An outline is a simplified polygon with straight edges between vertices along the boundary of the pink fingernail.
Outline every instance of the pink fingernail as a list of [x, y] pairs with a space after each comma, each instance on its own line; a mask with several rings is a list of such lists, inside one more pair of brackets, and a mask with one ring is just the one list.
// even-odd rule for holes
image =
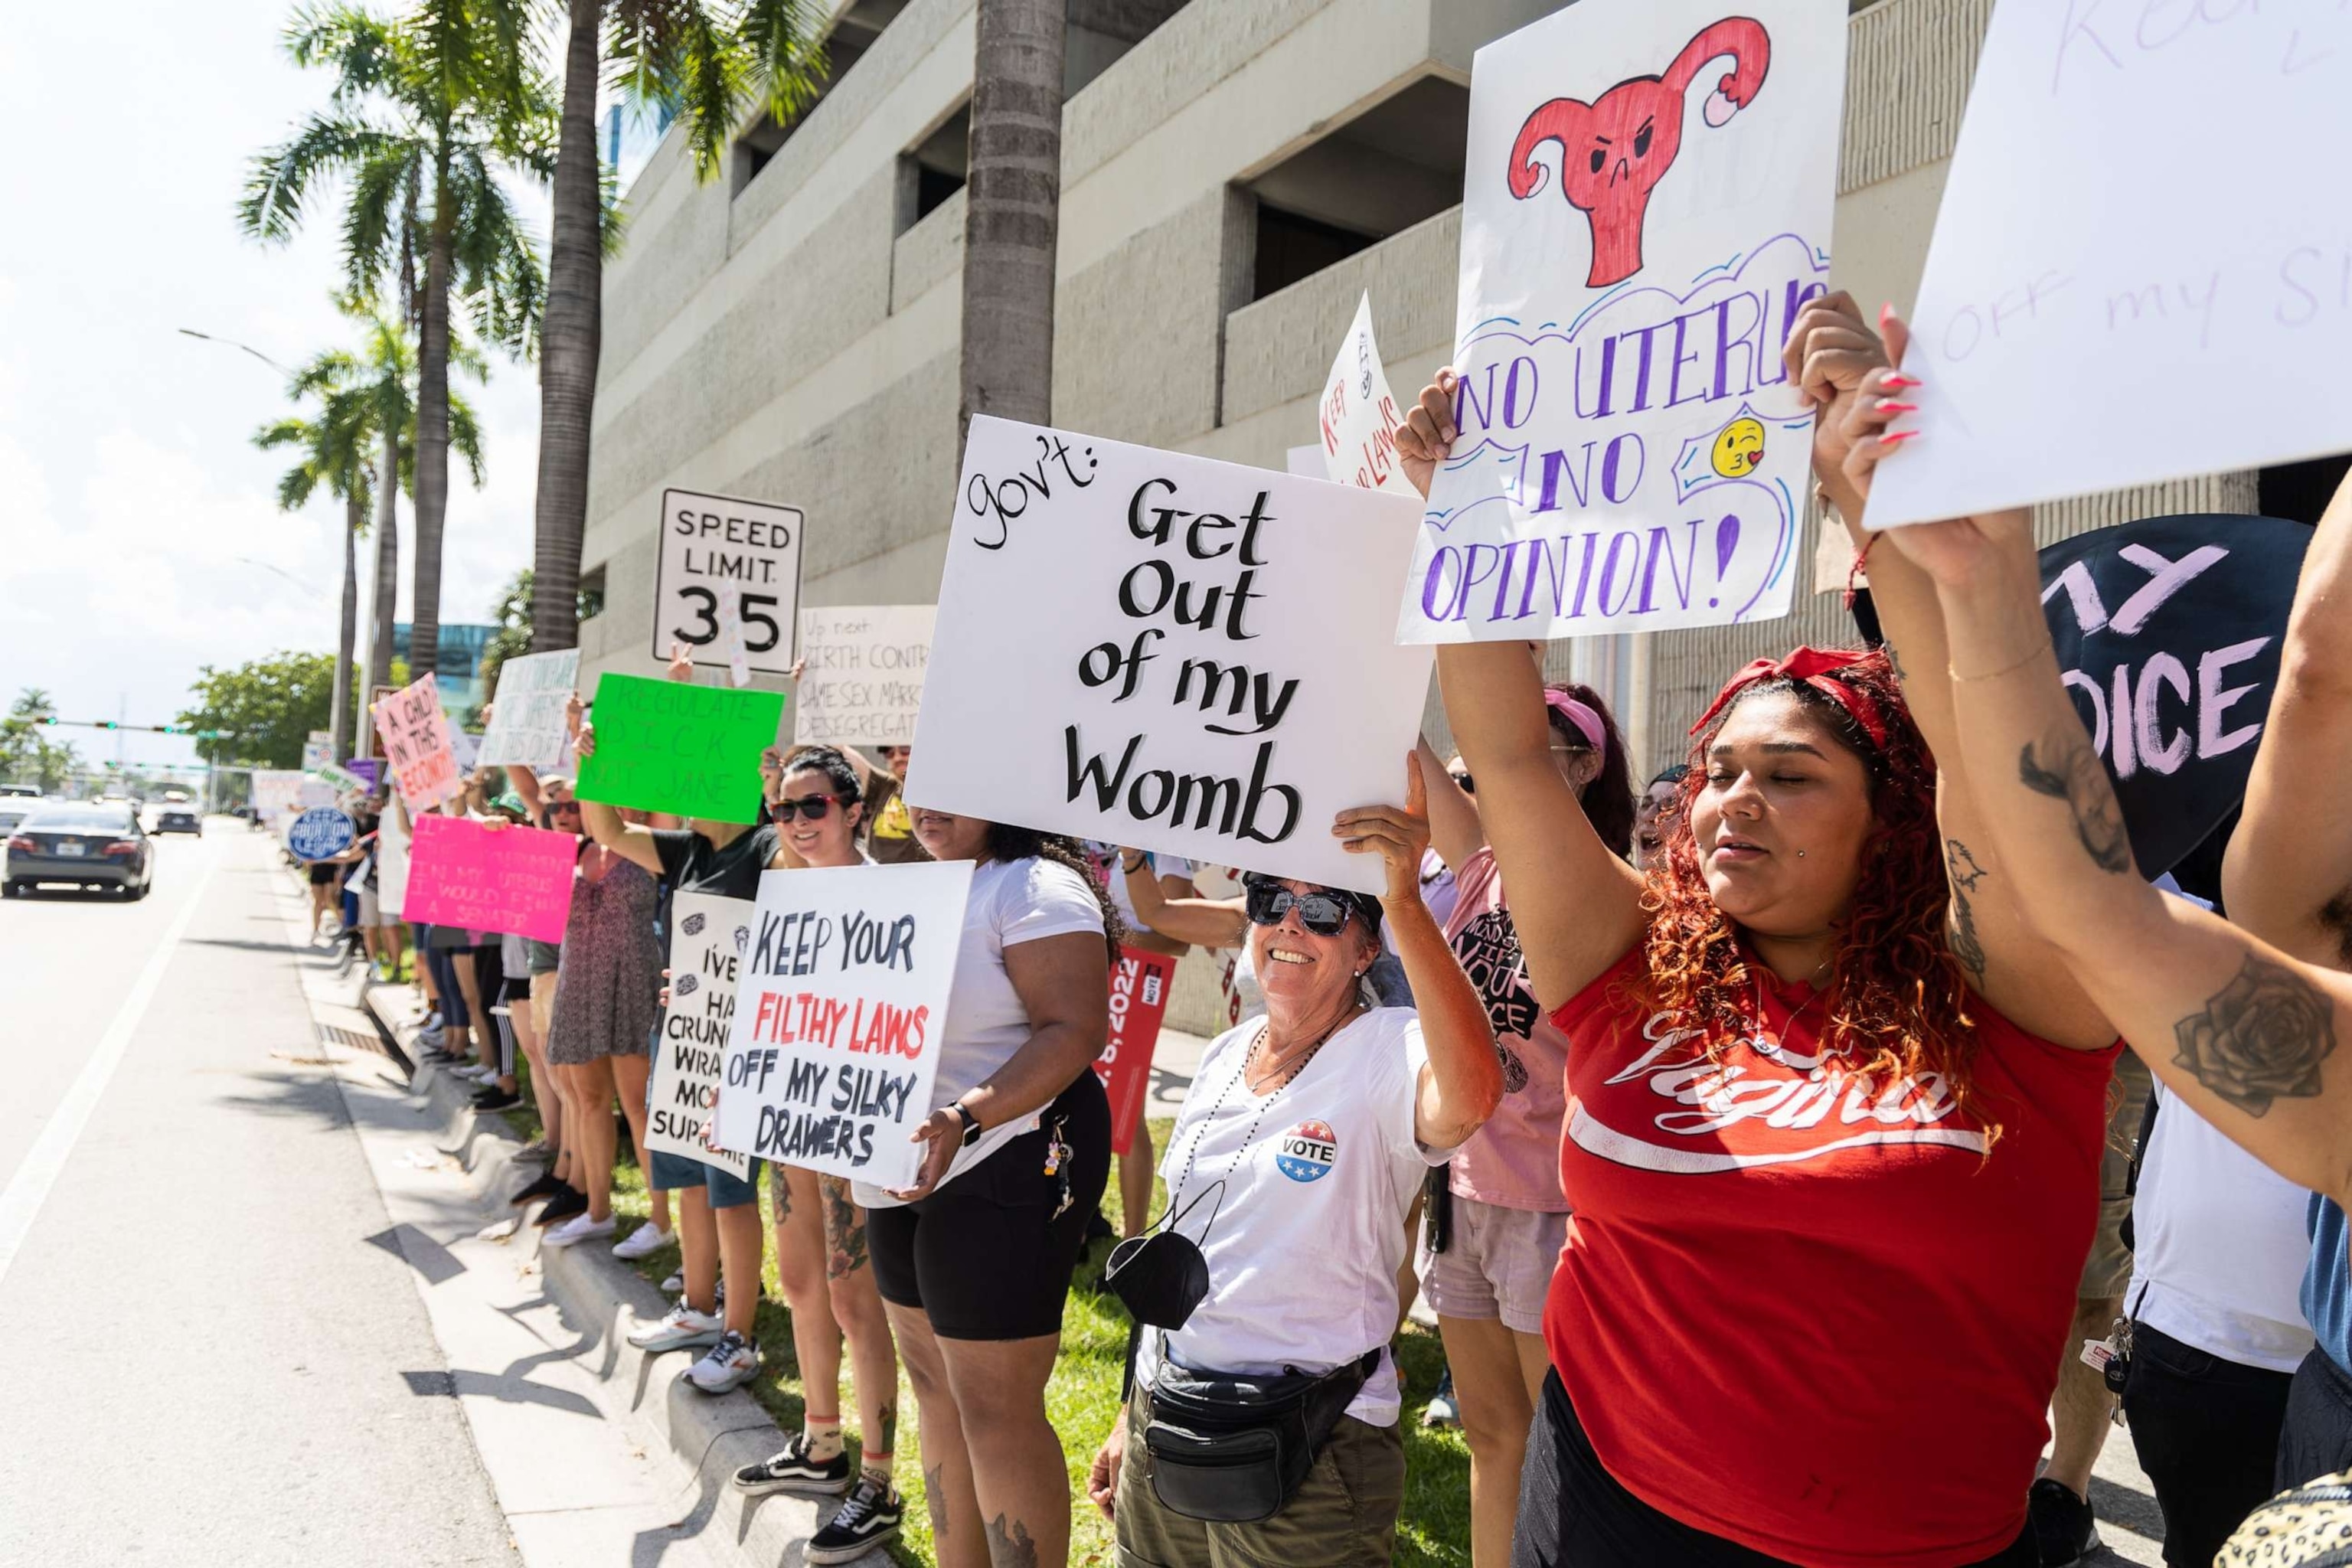
[[1895, 309], [1891, 302], [1884, 303], [1878, 319], [1882, 329], [1888, 327], [1895, 319]]
[[1917, 405], [1883, 398], [1876, 405], [1878, 412], [1893, 415], [1909, 414], [1917, 412]]
[[1921, 432], [1915, 430], [1906, 430], [1882, 435], [1879, 438], [1881, 445], [1891, 447], [1916, 437]]
[[1882, 384], [1885, 388], [1898, 390], [1918, 386], [1923, 384], [1917, 379], [1905, 374], [1896, 374], [1888, 375], [1883, 378]]

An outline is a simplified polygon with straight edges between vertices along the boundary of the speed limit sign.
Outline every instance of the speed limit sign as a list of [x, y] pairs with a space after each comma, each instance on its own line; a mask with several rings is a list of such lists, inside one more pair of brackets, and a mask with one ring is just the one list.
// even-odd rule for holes
[[729, 662], [725, 634], [730, 623], [738, 626], [752, 672], [789, 675], [793, 659], [804, 516], [794, 507], [667, 489], [663, 492], [661, 540], [651, 653], [656, 662], [667, 662], [674, 642], [687, 645], [696, 664], [725, 667]]

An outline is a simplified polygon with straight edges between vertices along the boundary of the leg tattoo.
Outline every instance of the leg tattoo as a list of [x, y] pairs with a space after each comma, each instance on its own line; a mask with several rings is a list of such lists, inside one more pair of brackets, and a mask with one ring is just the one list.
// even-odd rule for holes
[[942, 1485], [943, 1466], [935, 1465], [923, 1471], [927, 1509], [934, 1542], [945, 1537], [948, 1527], [948, 1510]]
[[1038, 1555], [1036, 1544], [1022, 1521], [1000, 1515], [985, 1526], [992, 1568], [1037, 1568]]

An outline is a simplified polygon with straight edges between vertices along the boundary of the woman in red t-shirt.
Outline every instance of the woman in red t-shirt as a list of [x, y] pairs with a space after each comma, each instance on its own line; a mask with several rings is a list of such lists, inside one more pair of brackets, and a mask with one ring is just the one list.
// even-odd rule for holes
[[[1528, 1449], [1514, 1562], [1591, 1568], [1792, 1562], [1831, 1568], [2034, 1563], [2025, 1507], [2095, 1217], [2113, 1031], [2009, 901], [1964, 777], [1934, 771], [1954, 727], [1934, 584], [1885, 551], [1872, 581], [1884, 625], [1905, 663], [1937, 678], [1907, 694], [1888, 655], [1803, 650], [1743, 670], [1698, 724], [1663, 865], [1644, 876], [1602, 847], [1549, 758], [1537, 671], [1515, 643], [1444, 646], [1438, 659], [1447, 706], [1505, 880], [1534, 991], [1570, 1042], [1560, 1180], [1574, 1217], [1544, 1313], [1551, 1373]], [[1834, 416], [1880, 357], [1847, 301], [1827, 300], [1799, 319], [1790, 379]], [[1421, 485], [1453, 440], [1451, 372], [1443, 372], [1397, 437], [1408, 473]], [[1847, 518], [1861, 508], [1843, 472], [1842, 417], [1821, 418], [1816, 465]]]

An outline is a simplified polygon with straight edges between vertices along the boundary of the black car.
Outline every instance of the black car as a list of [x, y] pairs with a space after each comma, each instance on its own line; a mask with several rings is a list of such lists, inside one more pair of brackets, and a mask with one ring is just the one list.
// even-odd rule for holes
[[182, 805], [167, 805], [158, 813], [154, 832], [158, 836], [166, 833], [183, 832], [197, 836], [202, 836], [202, 818], [193, 807]]
[[44, 806], [28, 816], [6, 841], [4, 887], [8, 897], [22, 897], [38, 883], [66, 883], [94, 889], [112, 887], [129, 900], [143, 899], [152, 888], [154, 850], [134, 811], [127, 805], [108, 804], [62, 804]]

